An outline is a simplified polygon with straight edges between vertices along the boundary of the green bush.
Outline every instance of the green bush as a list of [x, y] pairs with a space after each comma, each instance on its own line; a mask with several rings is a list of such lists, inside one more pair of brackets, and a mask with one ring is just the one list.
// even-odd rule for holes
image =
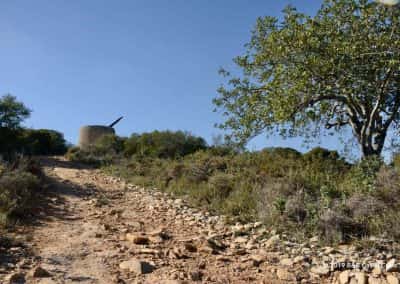
[[392, 165], [396, 170], [400, 170], [400, 153], [397, 153], [397, 152], [393, 154], [392, 159]]
[[134, 134], [125, 142], [125, 155], [129, 157], [134, 155], [151, 157], [162, 158], [175, 158], [182, 157], [202, 149], [207, 149], [207, 144], [203, 138], [194, 136], [187, 132], [179, 131], [174, 132], [170, 131], [155, 131], [148, 133], [144, 133], [140, 135]]
[[350, 195], [355, 192], [370, 193], [374, 192], [376, 189], [375, 183], [376, 181], [376, 176], [383, 164], [383, 160], [379, 157], [370, 157], [362, 160], [351, 168], [348, 172], [343, 181], [341, 185], [341, 189], [345, 194]]
[[65, 156], [68, 160], [85, 164], [93, 166], [101, 166], [104, 160], [104, 158], [105, 157], [96, 155], [95, 152], [94, 148], [89, 148], [84, 150], [78, 147], [73, 147], [69, 148]]
[[66, 153], [67, 149], [67, 145], [62, 133], [52, 130], [42, 129], [38, 130], [17, 128], [19, 129], [4, 128], [4, 127], [0, 129], [0, 155], [7, 160], [12, 160], [20, 154], [29, 155], [62, 155]]
[[9, 165], [2, 164], [0, 174], [0, 223], [4, 225], [13, 217], [19, 217], [25, 215], [34, 203], [33, 201], [39, 188], [39, 183], [41, 172], [37, 164], [31, 160], [25, 159], [20, 159]]
[[16, 153], [21, 152], [22, 146], [22, 139], [23, 131], [20, 129], [12, 129], [4, 127], [0, 127], [0, 157], [6, 160], [12, 160], [16, 155]]
[[235, 189], [221, 204], [217, 204], [217, 212], [220, 212], [230, 217], [233, 217], [233, 221], [237, 221], [246, 222], [254, 221], [257, 215], [256, 201], [256, 197], [254, 193], [254, 188], [250, 187], [245, 184], [238, 184]]
[[214, 198], [219, 199], [226, 199], [230, 194], [233, 191], [235, 184], [234, 176], [229, 174], [221, 173], [217, 173], [212, 176], [209, 179], [208, 183], [209, 185], [212, 189], [214, 193]]
[[52, 130], [42, 129], [36, 130], [28, 129], [23, 131], [22, 143], [23, 153], [33, 155], [64, 155], [67, 151], [67, 147], [66, 142], [62, 133]]
[[114, 135], [105, 135], [98, 140], [95, 144], [90, 146], [83, 149], [78, 147], [71, 147], [67, 152], [65, 156], [68, 160], [94, 166], [101, 166], [108, 165], [115, 161], [120, 159], [124, 148], [125, 139]]
[[117, 155], [123, 152], [124, 150], [124, 145], [126, 141], [126, 138], [124, 138], [114, 135], [105, 135], [99, 139], [93, 147], [95, 149], [93, 149], [97, 155]]

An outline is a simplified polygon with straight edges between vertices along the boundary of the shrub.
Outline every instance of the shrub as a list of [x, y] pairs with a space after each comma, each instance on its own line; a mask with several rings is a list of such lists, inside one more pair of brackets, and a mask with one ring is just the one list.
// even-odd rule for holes
[[29, 210], [33, 203], [33, 200], [39, 188], [39, 181], [41, 172], [39, 167], [33, 160], [25, 159], [20, 159], [9, 165], [3, 165], [3, 169], [0, 173], [0, 222], [3, 224], [7, 222], [10, 218], [23, 216]]
[[363, 224], [367, 227], [370, 219], [382, 213], [386, 207], [384, 203], [379, 200], [371, 195], [365, 194], [356, 193], [349, 198], [345, 201], [345, 209], [349, 216], [358, 222]]
[[256, 197], [254, 193], [254, 189], [248, 185], [239, 184], [231, 194], [226, 198], [222, 204], [218, 204], [219, 211], [228, 216], [235, 218], [234, 221], [248, 222], [255, 219], [257, 215], [256, 201]]
[[297, 223], [303, 223], [305, 220], [307, 216], [306, 204], [305, 203], [304, 198], [301, 193], [292, 196], [288, 198], [288, 199], [285, 203], [285, 215], [291, 220]]
[[184, 164], [178, 161], [175, 161], [168, 165], [168, 168], [166, 172], [165, 182], [164, 186], [167, 187], [168, 187], [170, 182], [173, 181], [175, 181], [182, 177], [184, 173], [185, 168]]
[[21, 140], [22, 133], [23, 133], [21, 129], [12, 129], [4, 127], [0, 127], [0, 157], [6, 160], [11, 160], [16, 157], [16, 153], [21, 151], [22, 145]]
[[8, 160], [14, 160], [18, 154], [31, 155], [62, 155], [66, 153], [67, 149], [67, 145], [62, 133], [52, 130], [40, 129], [42, 130], [24, 129], [12, 129], [2, 127], [4, 128], [0, 128], [0, 155], [1, 155]]
[[347, 241], [353, 237], [360, 237], [366, 234], [367, 229], [364, 225], [357, 222], [346, 214], [343, 209], [337, 206], [333, 208], [328, 208], [323, 211], [322, 212], [319, 218], [318, 229], [322, 232], [325, 239], [331, 242], [338, 242]]
[[133, 133], [129, 138], [125, 140], [124, 147], [124, 156], [128, 157], [128, 158], [139, 154], [139, 143], [140, 135], [136, 133]]
[[282, 188], [286, 191], [291, 191], [290, 185], [278, 180], [270, 180], [265, 184], [259, 187], [256, 192], [257, 207], [258, 217], [264, 222], [273, 226], [279, 223], [283, 212], [284, 212], [285, 208], [286, 198], [287, 200], [286, 194], [283, 193]]
[[28, 129], [23, 131], [22, 145], [23, 143], [22, 149], [25, 154], [36, 155], [64, 155], [67, 150], [66, 142], [62, 133], [52, 130], [42, 129], [36, 130]]
[[122, 153], [125, 139], [114, 135], [105, 135], [96, 142], [95, 144], [85, 148], [73, 147], [68, 150], [66, 154], [66, 158], [71, 161], [83, 163], [88, 165], [97, 166], [102, 166], [111, 164], [114, 161], [120, 159], [120, 153]]
[[194, 136], [187, 132], [179, 131], [174, 132], [170, 131], [155, 131], [148, 133], [144, 133], [140, 135], [134, 134], [125, 142], [125, 155], [129, 157], [133, 155], [162, 158], [175, 158], [182, 157], [202, 149], [207, 149], [207, 144], [203, 138]]
[[95, 144], [93, 147], [96, 154], [105, 156], [106, 155], [116, 155], [122, 153], [124, 150], [124, 146], [126, 139], [115, 135], [105, 135], [99, 139]]
[[37, 189], [38, 185], [38, 179], [33, 175], [29, 173], [18, 170], [4, 174], [0, 177], [0, 189], [1, 193], [0, 204], [0, 209], [2, 213], [7, 215], [16, 214], [22, 214], [29, 204], [33, 194], [33, 191]]
[[228, 197], [231, 192], [233, 191], [235, 182], [234, 180], [234, 176], [229, 174], [221, 173], [217, 173], [210, 177], [208, 183], [212, 188], [214, 192], [214, 198], [220, 199], [224, 199]]
[[302, 157], [301, 153], [296, 150], [291, 148], [277, 147], [273, 147], [271, 148], [267, 148], [262, 151], [267, 152], [270, 154], [275, 157], [278, 157], [284, 159], [298, 159]]
[[332, 161], [342, 160], [339, 155], [337, 151], [331, 151], [327, 149], [319, 147], [316, 147], [311, 150], [303, 155], [303, 159], [306, 161], [310, 162], [314, 162], [327, 161], [327, 160]]
[[397, 169], [387, 166], [382, 166], [376, 174], [376, 178], [374, 184], [375, 190], [371, 194], [379, 200], [383, 202], [390, 208], [400, 208], [400, 176]]
[[362, 160], [351, 168], [344, 178], [344, 180], [341, 185], [341, 189], [345, 194], [350, 195], [355, 192], [371, 193], [376, 190], [375, 182], [377, 173], [383, 164], [382, 158], [378, 157], [370, 157]]
[[208, 181], [209, 177], [215, 172], [220, 171], [226, 171], [228, 164], [228, 160], [226, 157], [218, 156], [214, 156], [208, 151], [200, 151], [188, 156], [184, 160], [186, 170], [185, 174], [188, 179], [194, 183], [200, 183], [198, 182]]
[[73, 147], [69, 149], [68, 150], [65, 156], [68, 160], [75, 162], [83, 163], [89, 165], [96, 166], [100, 166], [101, 164], [102, 159], [101, 159], [95, 155], [93, 150], [92, 149], [88, 149], [84, 150], [79, 148], [80, 147]]
[[397, 170], [400, 170], [400, 153], [394, 153], [392, 157], [392, 163], [393, 167]]

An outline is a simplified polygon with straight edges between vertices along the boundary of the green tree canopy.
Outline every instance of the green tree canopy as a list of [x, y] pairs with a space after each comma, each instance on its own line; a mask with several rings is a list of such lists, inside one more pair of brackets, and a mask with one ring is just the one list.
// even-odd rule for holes
[[282, 20], [269, 16], [258, 19], [245, 54], [236, 58], [235, 62], [243, 72], [239, 77], [233, 77], [227, 70], [221, 72], [229, 78], [228, 84], [219, 88], [219, 96], [213, 101], [218, 109], [222, 109], [227, 120], [220, 126], [231, 131], [232, 138], [238, 142], [243, 142], [263, 132], [280, 134], [284, 136], [293, 136], [314, 137], [322, 133], [333, 133], [349, 127], [360, 145], [362, 156], [381, 154], [388, 131], [398, 127], [400, 120], [399, 112], [400, 102], [400, 9], [365, 0], [325, 0], [322, 6], [314, 17], [299, 12], [292, 6], [285, 8]]
[[9, 95], [5, 95], [0, 98], [0, 127], [3, 127], [13, 129], [20, 127], [21, 122], [30, 116], [31, 110], [26, 107], [22, 102], [17, 101], [16, 97]]
[[22, 143], [21, 150], [24, 154], [39, 155], [62, 155], [66, 153], [67, 149], [67, 144], [62, 133], [54, 130], [44, 129], [35, 130], [33, 129], [27, 129], [22, 132], [21, 145]]

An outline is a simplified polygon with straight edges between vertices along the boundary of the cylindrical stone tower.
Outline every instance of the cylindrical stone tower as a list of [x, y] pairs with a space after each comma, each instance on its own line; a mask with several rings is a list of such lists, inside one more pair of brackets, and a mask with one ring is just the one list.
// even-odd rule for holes
[[85, 126], [81, 127], [80, 131], [79, 142], [78, 146], [81, 148], [85, 148], [91, 145], [95, 144], [98, 139], [106, 135], [112, 135], [116, 134], [114, 128], [106, 126], [100, 126], [95, 125], [91, 126]]

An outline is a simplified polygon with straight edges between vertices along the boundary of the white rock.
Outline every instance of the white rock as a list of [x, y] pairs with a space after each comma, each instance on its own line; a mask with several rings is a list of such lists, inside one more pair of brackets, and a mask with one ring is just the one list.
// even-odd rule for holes
[[258, 228], [262, 226], [262, 222], [255, 222], [253, 226], [254, 228]]
[[328, 266], [327, 265], [323, 265], [321, 266], [316, 266], [312, 267], [310, 271], [315, 274], [322, 276], [328, 275], [330, 272], [330, 270]]
[[153, 272], [155, 268], [154, 266], [147, 262], [142, 261], [135, 259], [130, 259], [132, 260], [125, 261], [119, 264], [120, 269], [124, 270], [128, 270], [137, 274], [145, 274]]
[[386, 271], [389, 272], [399, 272], [399, 267], [396, 261], [396, 259], [391, 259], [391, 260], [387, 262], [386, 267]]

